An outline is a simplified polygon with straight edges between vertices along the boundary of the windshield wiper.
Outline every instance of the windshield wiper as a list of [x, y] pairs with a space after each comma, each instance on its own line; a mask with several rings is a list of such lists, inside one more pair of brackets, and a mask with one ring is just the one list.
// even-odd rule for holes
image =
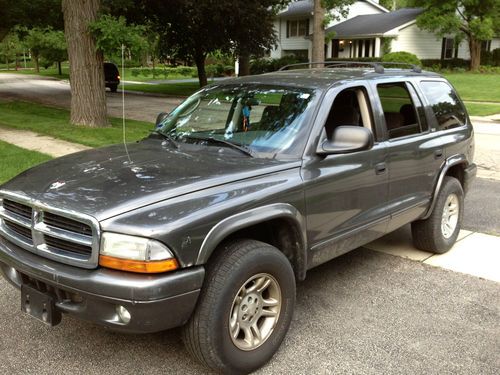
[[158, 130], [154, 130], [151, 132], [157, 134], [161, 136], [165, 139], [169, 141], [177, 150], [179, 147], [178, 143], [170, 136], [167, 134], [163, 133]]
[[249, 148], [230, 142], [225, 140], [212, 137], [189, 137], [188, 135], [188, 138], [198, 140], [221, 144], [228, 146], [241, 152], [251, 157], [254, 157], [253, 153]]

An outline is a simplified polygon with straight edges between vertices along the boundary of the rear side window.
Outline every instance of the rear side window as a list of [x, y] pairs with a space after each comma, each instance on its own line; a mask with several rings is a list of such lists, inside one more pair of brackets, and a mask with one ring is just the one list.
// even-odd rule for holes
[[444, 82], [438, 81], [422, 81], [420, 84], [423, 92], [432, 108], [438, 124], [439, 130], [443, 130], [461, 126], [465, 124], [466, 120], [466, 115], [463, 106], [459, 100], [457, 95], [451, 86]]
[[[391, 139], [418, 134], [425, 130], [420, 125], [419, 116], [407, 86], [405, 82], [392, 82], [377, 85], [377, 89], [384, 115], [389, 138]], [[420, 103], [417, 104], [420, 108]]]

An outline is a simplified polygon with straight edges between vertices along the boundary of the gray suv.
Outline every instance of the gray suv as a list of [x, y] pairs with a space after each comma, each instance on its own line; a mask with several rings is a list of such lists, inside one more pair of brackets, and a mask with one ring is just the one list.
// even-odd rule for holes
[[247, 373], [265, 364], [278, 349], [289, 327], [294, 310], [296, 282], [305, 279], [308, 270], [410, 223], [416, 248], [441, 254], [450, 249], [458, 236], [464, 212], [464, 195], [475, 172], [473, 130], [465, 108], [452, 86], [439, 75], [414, 69], [384, 69], [379, 63], [354, 67], [335, 63], [325, 67], [302, 69], [292, 67], [273, 73], [228, 80], [208, 87], [189, 97], [171, 113], [161, 117], [153, 134], [139, 142], [86, 151], [53, 160], [26, 171], [0, 187], [0, 269], [6, 279], [21, 290], [21, 310], [50, 325], [56, 325], [64, 313], [123, 332], [147, 333], [183, 326], [183, 339], [189, 352], [208, 367], [227, 373]]

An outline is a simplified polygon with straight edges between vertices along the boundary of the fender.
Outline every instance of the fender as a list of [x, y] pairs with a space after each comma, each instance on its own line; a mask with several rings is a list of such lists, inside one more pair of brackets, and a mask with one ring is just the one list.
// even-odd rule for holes
[[306, 228], [304, 216], [294, 206], [284, 203], [275, 203], [245, 211], [226, 218], [218, 223], [209, 231], [202, 244], [197, 257], [196, 265], [201, 265], [206, 263], [217, 246], [229, 235], [241, 229], [273, 219], [285, 219], [293, 223], [296, 227], [299, 234], [299, 254], [296, 255], [298, 261], [296, 273], [299, 279], [305, 278], [307, 262], [307, 251]]
[[444, 162], [439, 175], [437, 181], [433, 194], [431, 203], [427, 211], [421, 220], [427, 219], [431, 214], [433, 210], [436, 203], [437, 196], [441, 188], [444, 179], [449, 169], [455, 165], [465, 163], [466, 165], [470, 164], [464, 154], [457, 154], [459, 155], [454, 155], [446, 159], [446, 161]]

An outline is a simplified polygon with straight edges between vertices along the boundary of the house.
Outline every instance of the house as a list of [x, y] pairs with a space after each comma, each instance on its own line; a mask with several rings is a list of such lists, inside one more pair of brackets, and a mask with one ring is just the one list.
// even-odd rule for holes
[[[313, 28], [313, 0], [300, 0], [289, 3], [289, 6], [277, 15], [274, 25], [278, 38], [278, 47], [270, 52], [270, 58], [278, 58], [289, 55], [294, 55], [301, 58], [310, 58], [312, 50], [311, 35]], [[368, 0], [364, 1], [355, 1], [348, 9], [346, 17], [334, 11], [332, 13], [334, 19], [329, 26], [333, 25], [360, 15], [387, 13], [387, 9], [378, 4], [378, 0]], [[331, 56], [331, 51], [332, 43], [328, 43], [325, 47], [326, 56]]]
[[[350, 7], [347, 17], [335, 21], [326, 28], [325, 34], [332, 37], [325, 45], [325, 58], [348, 58], [381, 57], [385, 49], [393, 52], [404, 51], [412, 53], [421, 59], [441, 59], [458, 58], [469, 59], [469, 50], [466, 40], [457, 45], [452, 37], [440, 37], [430, 32], [420, 29], [416, 24], [416, 18], [424, 11], [419, 8], [405, 8], [390, 12], [375, 1], [356, 1]], [[305, 59], [311, 57], [312, 45], [311, 41], [313, 0], [301, 0], [290, 4], [288, 8], [278, 14], [275, 24], [279, 39], [278, 47], [271, 52], [271, 57], [276, 58], [292, 54]], [[496, 38], [483, 44], [483, 48], [489, 51], [500, 47], [500, 38]]]

